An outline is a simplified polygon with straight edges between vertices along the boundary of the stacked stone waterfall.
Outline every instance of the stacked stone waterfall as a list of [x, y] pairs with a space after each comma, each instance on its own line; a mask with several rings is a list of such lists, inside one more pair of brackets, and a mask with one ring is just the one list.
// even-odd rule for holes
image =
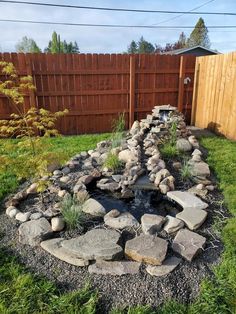
[[[190, 262], [205, 245], [207, 239], [195, 232], [206, 220], [208, 204], [195, 195], [203, 195], [214, 188], [209, 179], [210, 171], [208, 166], [202, 159], [202, 153], [195, 137], [187, 130], [183, 115], [177, 112], [176, 108], [169, 105], [155, 107], [147, 118], [140, 121], [135, 121], [126, 138], [122, 140], [118, 147], [112, 148], [111, 141], [105, 141], [98, 143], [96, 149], [81, 153], [72, 158], [64, 167], [55, 170], [50, 178], [51, 184], [49, 192], [56, 195], [60, 200], [69, 194], [81, 197], [87, 190], [88, 185], [94, 181], [101, 190], [118, 194], [122, 198], [131, 198], [135, 195], [133, 190], [146, 187], [138, 181], [144, 177], [148, 179], [147, 189], [155, 190], [181, 206], [183, 210], [174, 217], [169, 215], [165, 217], [155, 214], [144, 214], [139, 222], [130, 212], [119, 212], [116, 208], [108, 212], [97, 200], [90, 198], [83, 204], [83, 211], [89, 216], [102, 218], [106, 228], [95, 228], [78, 237], [67, 240], [60, 237], [49, 239], [66, 227], [60, 212], [60, 202], [53, 205], [45, 211], [20, 212], [18, 205], [30, 196], [37, 196], [37, 184], [34, 183], [27, 188], [19, 192], [6, 203], [6, 214], [11, 218], [15, 218], [20, 223], [19, 232], [19, 238], [20, 242], [34, 246], [39, 245], [49, 253], [66, 262], [78, 266], [89, 266], [89, 271], [93, 273], [119, 275], [139, 272], [140, 263], [149, 264], [146, 269], [149, 274], [156, 276], [166, 275], [177, 267], [183, 258]], [[177, 128], [177, 141], [176, 146], [180, 151], [191, 152], [192, 156], [189, 162], [191, 174], [196, 185], [188, 191], [175, 191], [175, 179], [168, 170], [158, 148], [162, 144], [168, 139], [170, 129], [175, 121]], [[114, 171], [103, 166], [109, 151], [117, 155], [119, 160], [123, 162], [123, 167], [119, 173], [114, 173]], [[135, 230], [138, 235], [125, 243], [124, 247], [120, 244], [122, 236], [117, 230], [127, 229]], [[166, 239], [158, 236], [160, 231], [166, 232]], [[169, 251], [171, 257], [166, 258], [168, 249]]]

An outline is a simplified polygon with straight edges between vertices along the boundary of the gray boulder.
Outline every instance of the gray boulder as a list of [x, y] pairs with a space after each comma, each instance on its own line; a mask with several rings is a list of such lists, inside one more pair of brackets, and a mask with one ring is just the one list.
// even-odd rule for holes
[[116, 209], [113, 209], [104, 216], [104, 220], [105, 224], [112, 228], [119, 229], [121, 229], [133, 227], [138, 227], [139, 225], [139, 223], [133, 215], [128, 212], [120, 212]]
[[37, 245], [44, 240], [48, 238], [52, 235], [52, 231], [50, 223], [48, 222], [46, 218], [40, 218], [40, 219], [28, 221], [21, 224], [18, 230], [19, 234], [19, 242], [33, 246]]
[[180, 151], [184, 152], [188, 152], [192, 150], [192, 146], [190, 142], [188, 140], [181, 138], [182, 139], [178, 139], [176, 143], [176, 148]]
[[160, 276], [164, 276], [168, 274], [174, 270], [179, 264], [181, 262], [181, 258], [178, 258], [174, 256], [168, 258], [164, 261], [162, 265], [158, 266], [154, 266], [148, 265], [146, 269], [146, 270], [150, 275], [160, 277]]
[[86, 214], [90, 214], [92, 216], [98, 217], [102, 217], [106, 214], [106, 210], [105, 209], [99, 202], [92, 198], [90, 198], [83, 204], [82, 211], [86, 213]]
[[159, 215], [149, 214], [144, 214], [141, 218], [141, 223], [144, 234], [147, 234], [152, 235], [160, 231], [165, 221], [165, 217]]

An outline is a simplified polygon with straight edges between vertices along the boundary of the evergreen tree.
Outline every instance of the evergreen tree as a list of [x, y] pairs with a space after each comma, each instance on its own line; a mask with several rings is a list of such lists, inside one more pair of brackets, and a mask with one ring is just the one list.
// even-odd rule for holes
[[54, 53], [79, 53], [79, 50], [78, 45], [76, 41], [73, 43], [71, 42], [67, 43], [66, 40], [62, 41], [61, 42], [60, 35], [59, 35], [54, 31], [52, 35], [52, 39], [50, 40], [47, 48], [45, 48], [45, 52]]
[[128, 47], [127, 52], [130, 54], [134, 54], [138, 52], [138, 45], [137, 44], [133, 39]]
[[138, 53], [154, 53], [155, 51], [155, 47], [149, 42], [144, 39], [142, 35], [138, 43]]
[[16, 50], [17, 52], [30, 53], [40, 53], [41, 51], [41, 50], [37, 45], [35, 41], [31, 38], [29, 38], [26, 36], [24, 36], [16, 45]]
[[201, 18], [200, 17], [198, 21], [195, 26], [195, 27], [191, 33], [189, 38], [187, 41], [187, 46], [190, 47], [196, 46], [198, 45], [202, 46], [206, 48], [210, 48], [210, 40], [208, 34], [208, 30], [203, 19]]

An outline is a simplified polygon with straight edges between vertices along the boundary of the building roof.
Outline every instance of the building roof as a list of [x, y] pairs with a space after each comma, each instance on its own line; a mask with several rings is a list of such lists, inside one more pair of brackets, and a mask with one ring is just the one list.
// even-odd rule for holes
[[164, 52], [162, 54], [178, 55], [186, 52], [190, 52], [191, 54], [191, 50], [197, 49], [201, 48], [200, 49], [213, 53], [211, 54], [219, 54], [219, 52], [206, 48], [202, 46], [198, 45], [198, 46], [191, 47], [178, 49], [170, 51]]

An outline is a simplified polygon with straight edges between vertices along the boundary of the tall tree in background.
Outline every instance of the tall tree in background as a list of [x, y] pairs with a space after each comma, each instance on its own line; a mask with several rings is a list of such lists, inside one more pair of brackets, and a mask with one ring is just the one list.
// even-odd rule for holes
[[27, 38], [29, 37], [25, 36], [16, 44], [16, 50], [17, 52], [30, 53], [40, 53], [41, 51], [41, 50], [36, 43], [32, 38]]
[[138, 43], [138, 52], [141, 53], [154, 53], [155, 51], [155, 47], [149, 42], [144, 39], [142, 35]]
[[155, 47], [149, 42], [144, 39], [143, 36], [142, 36], [138, 42], [132, 40], [129, 46], [128, 47], [127, 52], [130, 53], [154, 53], [155, 51]]
[[78, 45], [76, 41], [73, 43], [71, 42], [67, 43], [66, 40], [62, 41], [61, 42], [60, 35], [58, 34], [54, 31], [52, 35], [52, 39], [50, 40], [47, 48], [45, 48], [45, 52], [54, 53], [79, 53], [79, 50]]
[[175, 49], [185, 48], [186, 46], [187, 41], [186, 36], [184, 32], [181, 32], [178, 40], [176, 44], [178, 47], [178, 48]]
[[137, 44], [133, 39], [128, 47], [127, 52], [130, 54], [134, 54], [138, 52], [138, 45]]
[[195, 27], [191, 33], [189, 38], [187, 41], [187, 45], [188, 47], [192, 47], [198, 45], [200, 45], [206, 48], [210, 48], [210, 40], [208, 34], [208, 30], [203, 19], [201, 18], [200, 17], [198, 21], [195, 26]]

